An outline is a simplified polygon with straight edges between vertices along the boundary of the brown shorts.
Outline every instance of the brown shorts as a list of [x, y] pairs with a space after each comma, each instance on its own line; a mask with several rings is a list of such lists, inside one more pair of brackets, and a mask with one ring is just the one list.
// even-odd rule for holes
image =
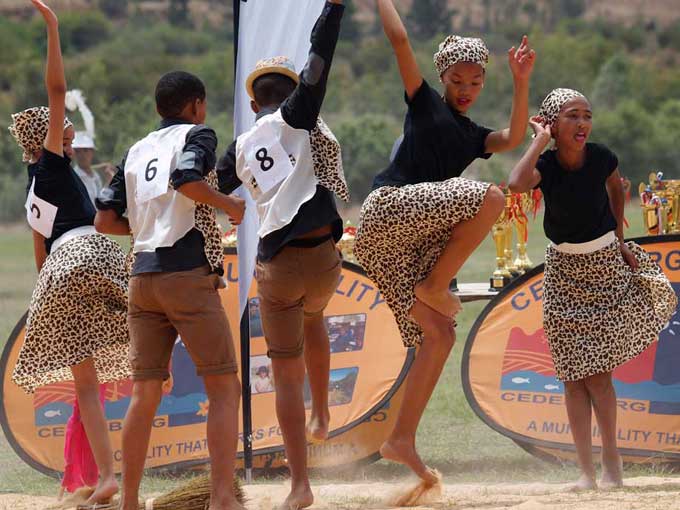
[[220, 276], [210, 272], [208, 265], [189, 271], [158, 273], [147, 273], [131, 277], [129, 291], [128, 322], [131, 342], [130, 349], [130, 358], [134, 380], [157, 379], [166, 379], [170, 376], [168, 368], [176, 338], [180, 336], [195, 364], [199, 376], [226, 374], [238, 372], [230, 327], [217, 290]]
[[258, 293], [263, 330], [267, 341], [269, 357], [297, 357], [303, 352], [304, 338], [304, 318], [321, 315], [336, 290], [339, 280], [342, 258], [333, 241], [330, 240], [312, 248], [302, 248], [287, 246], [270, 261], [256, 263], [256, 279], [258, 283]]

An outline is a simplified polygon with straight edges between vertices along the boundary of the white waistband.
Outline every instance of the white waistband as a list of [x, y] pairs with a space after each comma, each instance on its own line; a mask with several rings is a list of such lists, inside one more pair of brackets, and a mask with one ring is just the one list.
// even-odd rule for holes
[[70, 230], [63, 234], [53, 242], [51, 248], [50, 253], [54, 253], [60, 247], [65, 243], [75, 238], [87, 235], [96, 234], [97, 232], [94, 226], [90, 225], [87, 225]]
[[608, 246], [615, 242], [617, 238], [614, 231], [610, 231], [602, 236], [589, 242], [581, 243], [563, 243], [557, 244], [551, 243], [551, 247], [560, 252], [570, 254], [585, 254], [595, 252]]

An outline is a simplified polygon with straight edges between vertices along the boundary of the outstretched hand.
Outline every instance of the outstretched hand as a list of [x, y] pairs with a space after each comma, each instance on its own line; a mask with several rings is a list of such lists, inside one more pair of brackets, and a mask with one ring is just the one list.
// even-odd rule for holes
[[57, 24], [58, 20], [56, 15], [48, 5], [46, 5], [44, 1], [40, 0], [30, 0], [33, 4], [38, 10], [42, 15], [45, 20], [48, 24]]
[[527, 35], [522, 38], [519, 48], [516, 49], [514, 46], [508, 50], [508, 56], [509, 64], [513, 77], [518, 80], [528, 80], [533, 70], [536, 54], [534, 50], [530, 46]]

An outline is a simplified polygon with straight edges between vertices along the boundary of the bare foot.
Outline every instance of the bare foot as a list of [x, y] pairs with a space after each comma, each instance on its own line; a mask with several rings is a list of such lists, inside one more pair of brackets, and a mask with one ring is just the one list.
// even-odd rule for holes
[[285, 501], [278, 508], [278, 510], [299, 510], [311, 506], [314, 502], [314, 497], [310, 487], [308, 485], [298, 488], [292, 489]]
[[86, 502], [88, 505], [105, 503], [109, 503], [112, 497], [118, 492], [119, 488], [118, 484], [114, 477], [109, 478], [100, 480], [100, 481], [95, 490]]
[[418, 299], [417, 298], [409, 313], [410, 317], [420, 326], [426, 336], [440, 336], [453, 334], [454, 323], [453, 320], [441, 314]]
[[323, 415], [323, 416], [313, 413], [306, 428], [307, 438], [309, 442], [323, 442], [328, 438], [329, 428], [330, 414], [327, 410]]
[[603, 466], [601, 478], [599, 484], [600, 488], [607, 490], [619, 488], [623, 487], [623, 466], [621, 458], [617, 454], [615, 459], [607, 462], [603, 458], [602, 466]]
[[448, 288], [436, 290], [430, 289], [424, 281], [416, 285], [414, 291], [417, 298], [421, 301], [441, 314], [448, 318], [453, 318], [462, 308], [462, 304], [459, 297], [451, 292]]
[[583, 474], [575, 483], [568, 486], [566, 491], [573, 492], [578, 492], [592, 490], [597, 490], [597, 484], [595, 480], [594, 476], [590, 476]]
[[435, 485], [440, 479], [433, 470], [424, 464], [415, 449], [414, 445], [409, 442], [389, 439], [380, 447], [380, 455], [384, 458], [407, 466], [428, 485]]

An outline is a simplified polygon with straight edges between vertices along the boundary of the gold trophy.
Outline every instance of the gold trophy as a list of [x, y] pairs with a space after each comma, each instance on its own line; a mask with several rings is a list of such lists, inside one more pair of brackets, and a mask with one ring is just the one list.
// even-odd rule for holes
[[662, 172], [651, 172], [649, 176], [649, 184], [640, 183], [639, 188], [644, 223], [647, 235], [680, 234], [680, 180], [664, 180]]
[[509, 211], [505, 226], [505, 242], [504, 257], [506, 261], [507, 268], [513, 277], [523, 274], [514, 263], [513, 258], [513, 225], [516, 220], [516, 211], [517, 207], [516, 196], [512, 194], [508, 188], [505, 188], [506, 211]]
[[534, 266], [527, 253], [528, 223], [528, 218], [526, 213], [532, 206], [532, 201], [531, 192], [527, 192], [519, 195], [517, 198], [518, 212], [515, 216], [515, 221], [514, 223], [517, 234], [518, 241], [517, 246], [518, 255], [514, 262], [514, 266], [523, 274]]
[[512, 278], [512, 275], [508, 268], [506, 256], [506, 244], [507, 234], [510, 224], [511, 209], [506, 197], [506, 204], [505, 208], [492, 228], [492, 234], [496, 248], [496, 269], [490, 279], [490, 291], [498, 292], [508, 284]]

